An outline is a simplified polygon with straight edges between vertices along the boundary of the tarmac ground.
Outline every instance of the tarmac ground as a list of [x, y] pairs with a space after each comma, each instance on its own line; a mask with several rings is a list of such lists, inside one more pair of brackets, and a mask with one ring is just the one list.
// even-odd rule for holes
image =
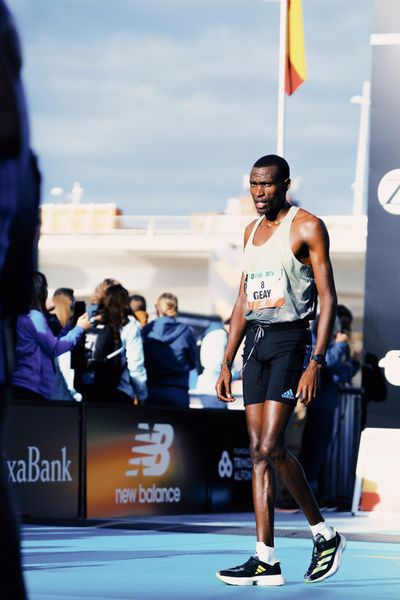
[[314, 598], [329, 600], [335, 598], [368, 600], [400, 598], [400, 515], [353, 516], [348, 513], [323, 514], [326, 520], [346, 536], [348, 543], [339, 572], [333, 577], [319, 584], [304, 584], [303, 577], [310, 560], [312, 547], [310, 531], [302, 515], [277, 513], [276, 518], [276, 549], [286, 581], [284, 587], [245, 587], [227, 586], [215, 578], [215, 571], [240, 564], [255, 552], [254, 515], [247, 513], [222, 515], [189, 515], [162, 517], [125, 519], [110, 521], [90, 521], [71, 525], [43, 524], [25, 524], [22, 528], [22, 544], [24, 568], [30, 600], [132, 600], [179, 599], [210, 600], [228, 599], [241, 600], [265, 598]]

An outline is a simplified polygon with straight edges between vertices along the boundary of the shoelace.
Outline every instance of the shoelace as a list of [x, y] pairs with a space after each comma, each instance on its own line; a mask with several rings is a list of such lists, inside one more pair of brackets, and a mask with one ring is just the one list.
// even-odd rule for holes
[[234, 567], [234, 571], [236, 569], [243, 569], [247, 567], [247, 566], [251, 566], [255, 563], [259, 564], [258, 563], [258, 559], [254, 556], [251, 556], [244, 564]]

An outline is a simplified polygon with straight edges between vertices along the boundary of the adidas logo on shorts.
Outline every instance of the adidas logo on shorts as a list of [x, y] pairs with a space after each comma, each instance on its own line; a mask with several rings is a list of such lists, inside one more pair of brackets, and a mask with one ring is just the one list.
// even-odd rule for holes
[[288, 399], [295, 400], [295, 397], [293, 393], [292, 389], [288, 389], [288, 390], [284, 392], [281, 396], [283, 398]]

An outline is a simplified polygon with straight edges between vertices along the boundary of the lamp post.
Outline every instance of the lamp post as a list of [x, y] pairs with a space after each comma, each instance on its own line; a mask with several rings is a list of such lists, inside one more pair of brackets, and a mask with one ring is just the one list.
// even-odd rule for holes
[[349, 101], [353, 104], [359, 104], [361, 108], [360, 123], [358, 141], [355, 180], [353, 184], [353, 215], [356, 216], [362, 215], [364, 211], [364, 202], [365, 180], [367, 160], [367, 154], [369, 131], [370, 92], [370, 81], [363, 82], [362, 95], [353, 96]]
[[288, 0], [262, 0], [266, 2], [280, 3], [280, 18], [279, 41], [279, 63], [278, 86], [277, 128], [277, 147], [276, 151], [277, 155], [284, 156], [284, 140], [285, 118], [285, 79], [286, 57], [287, 31], [287, 14]]

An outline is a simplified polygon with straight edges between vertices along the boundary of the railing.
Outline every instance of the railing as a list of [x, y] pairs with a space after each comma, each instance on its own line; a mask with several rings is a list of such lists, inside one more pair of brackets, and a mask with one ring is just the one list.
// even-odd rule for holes
[[335, 413], [334, 430], [331, 443], [328, 452], [327, 462], [323, 484], [323, 497], [348, 505], [350, 510], [354, 487], [357, 458], [361, 432], [361, 415], [363, 390], [359, 388], [344, 388], [340, 390], [339, 404]]
[[[110, 235], [119, 236], [128, 234], [146, 239], [163, 238], [167, 236], [201, 237], [214, 238], [220, 237], [226, 241], [233, 239], [241, 241], [244, 228], [257, 215], [223, 214], [212, 214], [194, 213], [190, 215], [119, 215], [115, 204], [91, 204], [69, 205], [43, 204], [42, 209], [42, 234], [83, 235]], [[367, 219], [365, 215], [357, 217], [350, 215], [329, 215], [322, 218], [326, 224], [331, 238], [331, 252], [353, 252], [364, 253], [366, 244]]]

